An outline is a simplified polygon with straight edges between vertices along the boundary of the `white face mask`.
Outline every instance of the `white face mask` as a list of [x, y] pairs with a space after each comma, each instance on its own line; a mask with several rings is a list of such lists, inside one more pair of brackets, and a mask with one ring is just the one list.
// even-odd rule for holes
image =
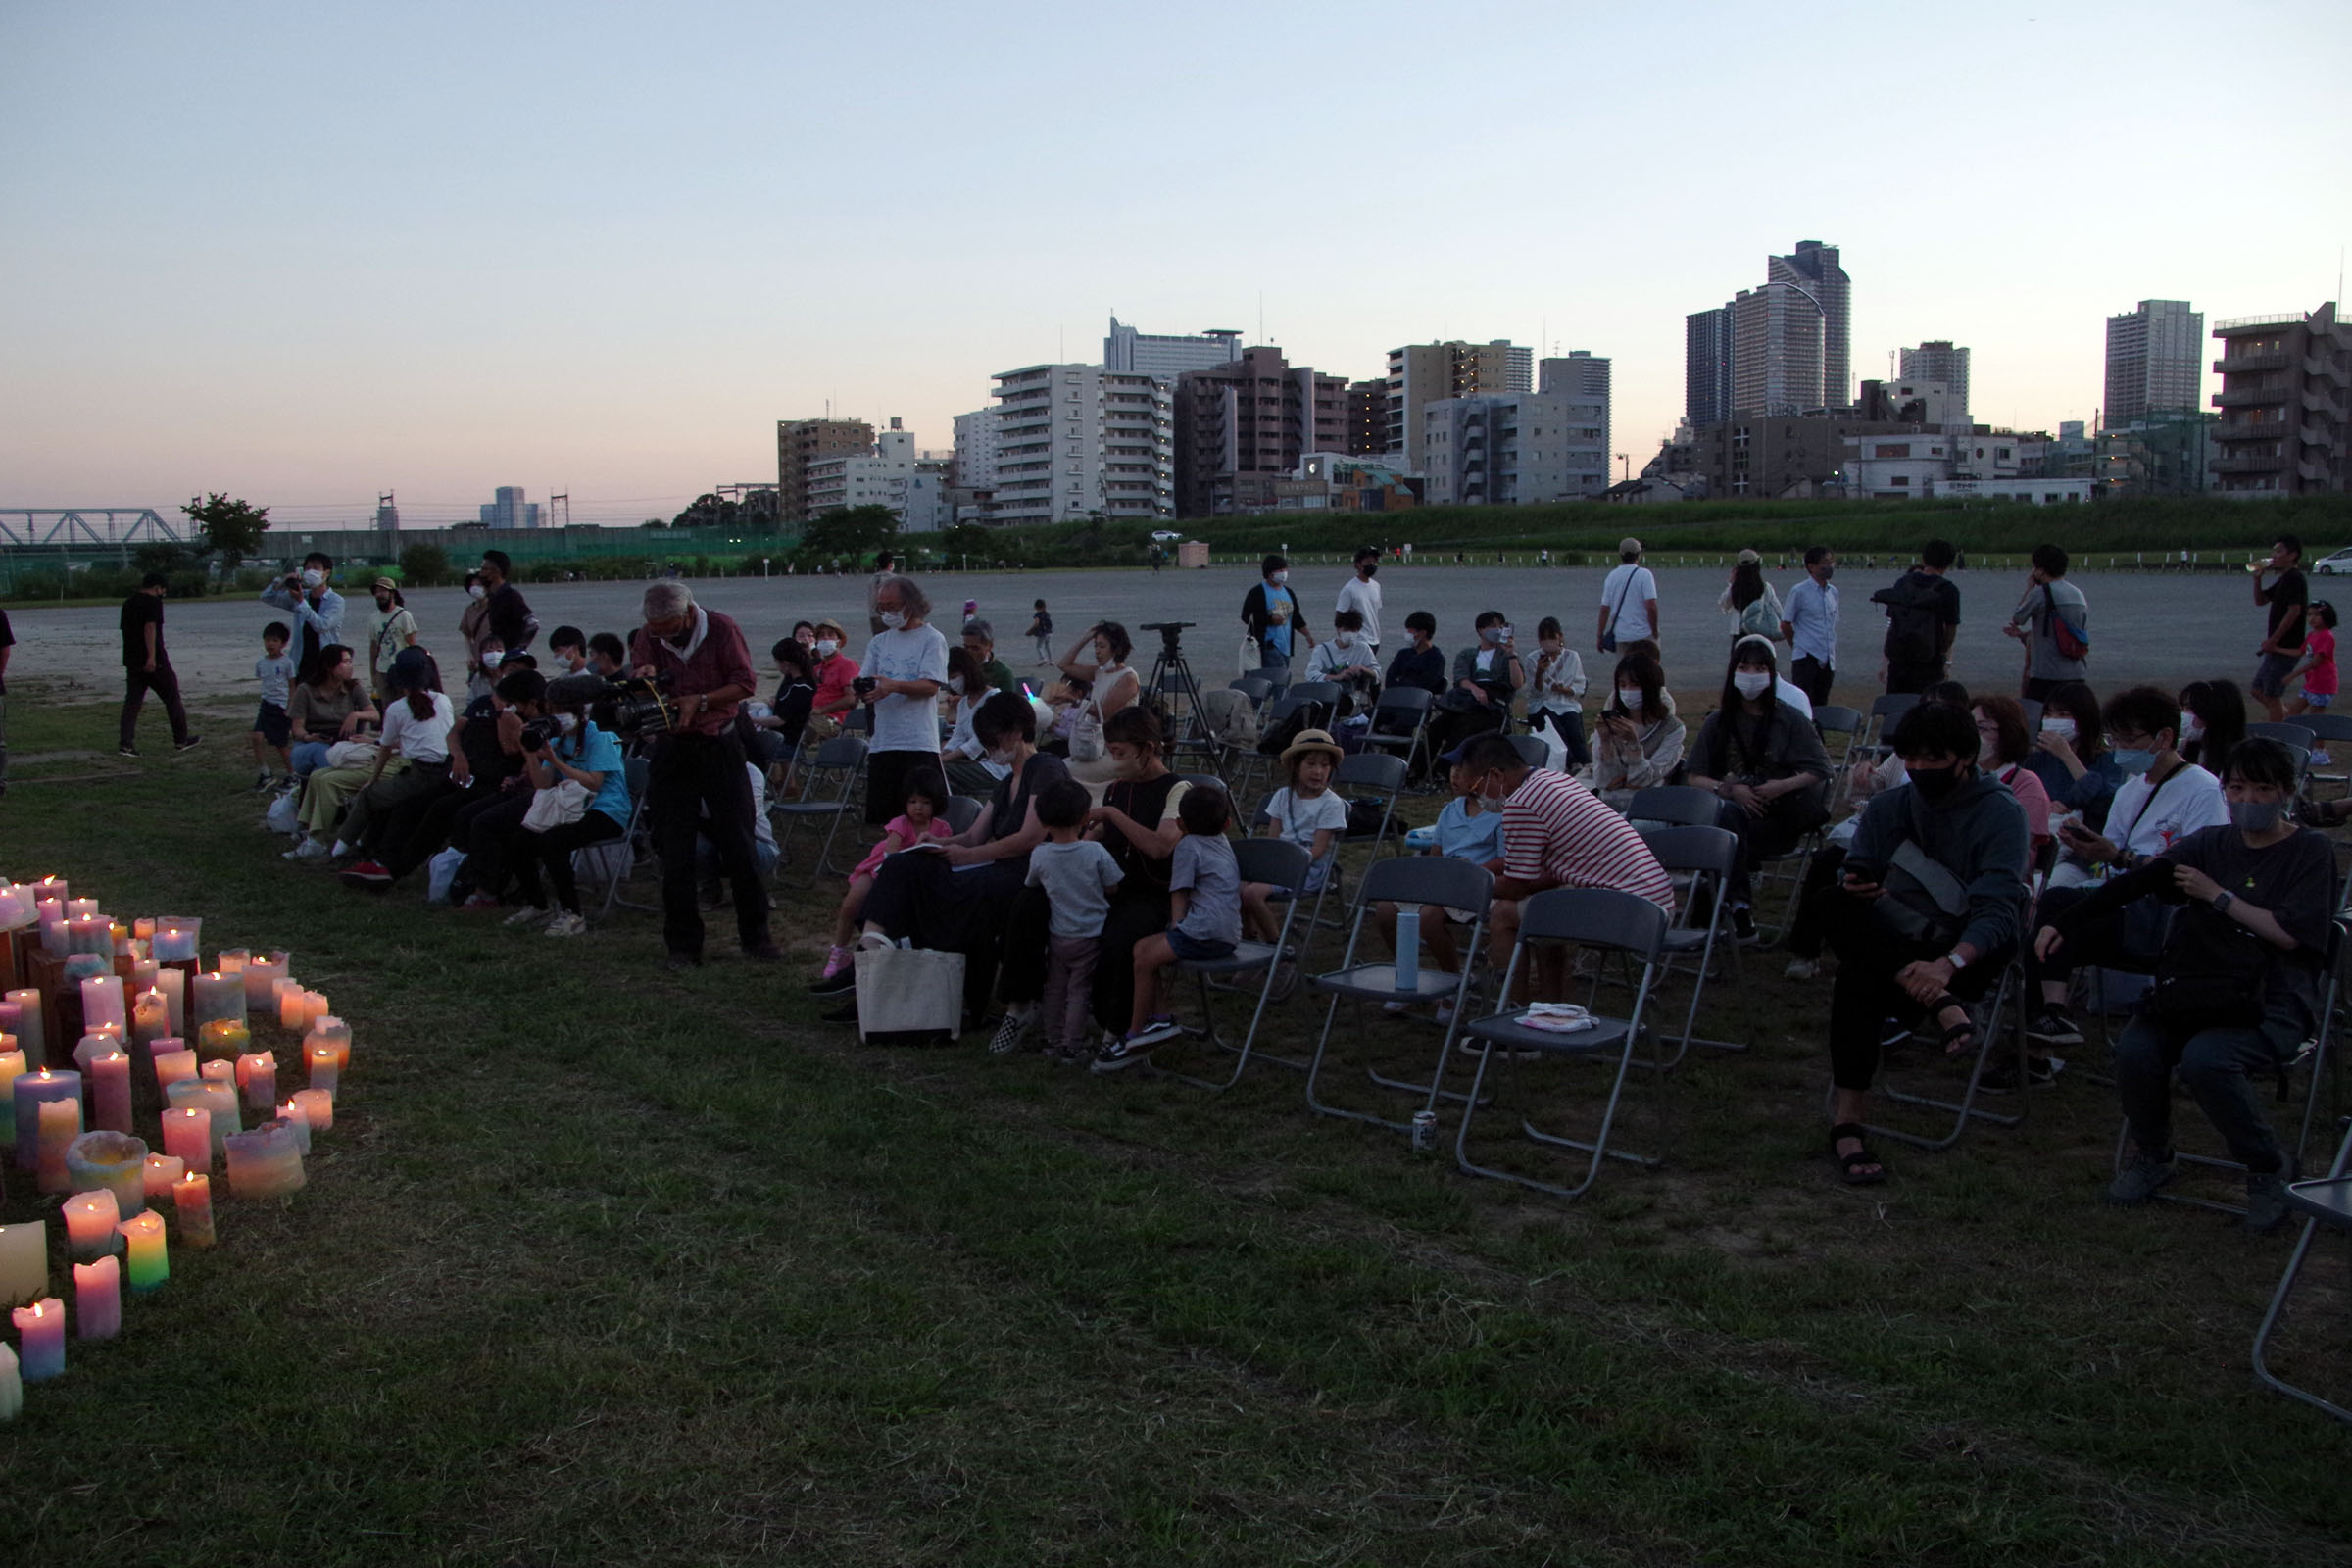
[[325, 580], [324, 574], [316, 569], [306, 569], [302, 574], [302, 584], [307, 589], [316, 589], [321, 586]]
[[2181, 715], [2180, 734], [2183, 741], [2201, 739], [2204, 732], [2204, 726], [2199, 718], [2192, 712], [2182, 709]]
[[953, 694], [959, 697], [965, 693], [965, 684], [961, 676], [952, 676], [947, 683], [947, 689]]
[[2070, 718], [2044, 718], [2040, 727], [2042, 733], [2048, 734], [2058, 739], [2070, 742], [2076, 738], [2077, 728], [2075, 721]]
[[838, 652], [839, 644], [835, 639], [818, 639], [813, 646], [815, 652], [820, 659], [830, 659]]
[[468, 587], [466, 591], [469, 598], [475, 600], [480, 600], [486, 598], [486, 589], [481, 585], [477, 583]]
[[1013, 765], [1017, 758], [1017, 747], [1009, 746], [1000, 750], [990, 750], [985, 753], [986, 760], [1001, 766], [1009, 767]]
[[1334, 641], [1337, 646], [1343, 648], [1348, 648], [1352, 646], [1355, 640], [1355, 634], [1350, 631], [1339, 631], [1334, 634]]
[[886, 629], [895, 630], [901, 629], [905, 626], [906, 618], [903, 612], [893, 611], [885, 611], [878, 615]]
[[493, 650], [483, 654], [480, 659], [485, 669], [496, 669], [503, 661], [503, 653], [497, 650]]
[[1493, 646], [1499, 645], [1503, 639], [1503, 634], [1500, 627], [1492, 626], [1480, 629], [1479, 634], [1482, 641], [1488, 645]]
[[1643, 710], [1644, 693], [1642, 688], [1637, 686], [1632, 688], [1621, 687], [1617, 689], [1620, 702], [1630, 712], [1638, 712]]
[[1770, 672], [1743, 670], [1734, 673], [1734, 685], [1739, 694], [1751, 700], [1760, 697], [1772, 688], [1775, 678]]
[[1269, 580], [1277, 586], [1287, 585], [1288, 577], [1288, 570], [1279, 570], [1272, 574]]
[[579, 720], [575, 714], [566, 712], [555, 715], [554, 721], [559, 732], [567, 735], [578, 729]]

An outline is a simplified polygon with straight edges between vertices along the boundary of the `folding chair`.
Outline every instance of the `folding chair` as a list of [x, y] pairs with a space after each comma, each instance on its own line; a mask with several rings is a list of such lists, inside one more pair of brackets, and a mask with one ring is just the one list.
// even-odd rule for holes
[[2246, 724], [2246, 733], [2249, 738], [2262, 737], [2280, 741], [2309, 751], [2315, 743], [2316, 733], [2303, 719], [2281, 721], [2257, 721]]
[[[1317, 700], [1307, 688], [1317, 684], [1329, 687], [1329, 683], [1303, 683], [1286, 690], [1266, 708], [1260, 726], [1261, 738], [1272, 733], [1293, 716], [1306, 704]], [[1271, 770], [1277, 763], [1277, 757], [1253, 749], [1241, 757], [1241, 765], [1236, 768], [1232, 787], [1237, 800], [1264, 787], [1262, 779], [1271, 776]], [[1327, 710], [1331, 701], [1324, 699]]]
[[[2026, 983], [2022, 953], [2005, 966], [1987, 1004], [1968, 1009], [1976, 1024], [1977, 1044], [1969, 1077], [1961, 1099], [1955, 1102], [1883, 1086], [1884, 1098], [1897, 1103], [1954, 1113], [1950, 1130], [1939, 1138], [1882, 1125], [1866, 1124], [1866, 1132], [1934, 1152], [1955, 1146], [1973, 1119], [2012, 1129], [2027, 1120], [2027, 1099], [2021, 1092], [2016, 1115], [1994, 1113], [1975, 1103], [2012, 995], [2023, 991]], [[2022, 1004], [2009, 1023], [2017, 1057], [2016, 1067], [2019, 1085], [2027, 1083], [2027, 1046]], [[2030, 913], [2022, 925], [2030, 942], [2034, 927]]]
[[[1435, 698], [1431, 692], [1417, 687], [1392, 687], [1385, 689], [1372, 710], [1370, 727], [1360, 739], [1360, 745], [1377, 753], [1401, 753], [1408, 775], [1425, 751], [1429, 718]], [[1384, 723], [1393, 729], [1402, 727], [1404, 733], [1384, 733]]]
[[[1867, 721], [1860, 711], [1850, 707], [1824, 705], [1814, 709], [1813, 722], [1838, 769], [1842, 772], [1850, 767], [1862, 744]], [[1842, 748], [1831, 747], [1828, 742], [1831, 735], [1842, 735], [1846, 738]]]
[[1373, 834], [1343, 833], [1340, 843], [1382, 843], [1393, 838], [1399, 854], [1402, 849], [1402, 833], [1391, 834], [1391, 829], [1396, 827], [1396, 807], [1405, 781], [1406, 765], [1402, 758], [1371, 753], [1345, 756], [1333, 773], [1332, 787], [1349, 799], [1377, 802], [1383, 810], [1380, 825]]
[[[1467, 1174], [1503, 1180], [1571, 1200], [1591, 1189], [1605, 1157], [1612, 1156], [1655, 1168], [1663, 1159], [1610, 1149], [1609, 1142], [1663, 953], [1668, 927], [1666, 912], [1645, 899], [1608, 889], [1553, 889], [1531, 896], [1521, 906], [1521, 932], [1499, 989], [1505, 1009], [1470, 1025], [1464, 1037], [1481, 1045], [1477, 1069], [1464, 1102], [1455, 1142], [1456, 1166]], [[1470, 1159], [1471, 1129], [1497, 1046], [1509, 1054], [1541, 1054], [1615, 1063], [1609, 1094], [1591, 1142], [1545, 1133], [1523, 1117], [1520, 1132], [1538, 1145], [1583, 1152], [1589, 1156], [1582, 1180], [1566, 1187]], [[1527, 1026], [1528, 1010], [1508, 1007], [1512, 985], [1535, 944], [1569, 941], [1604, 952], [1620, 952], [1642, 966], [1631, 1012], [1623, 1019], [1595, 1016], [1592, 1028], [1565, 1034]], [[1664, 1128], [1663, 1070], [1649, 1062], [1658, 1084], [1660, 1131]]]
[[1904, 714], [1921, 701], [1918, 694], [1885, 694], [1874, 701], [1869, 711], [1870, 729], [1864, 744], [1865, 750], [1886, 744], [1886, 739]]
[[[1740, 859], [1739, 838], [1729, 830], [1712, 826], [1672, 826], [1642, 829], [1642, 836], [1661, 865], [1686, 891], [1662, 943], [1663, 960], [1656, 977], [1661, 983], [1675, 974], [1679, 959], [1695, 955], [1690, 1000], [1681, 1036], [1666, 1036], [1677, 1044], [1673, 1057], [1651, 1064], [1662, 1073], [1678, 1065], [1693, 1043], [1728, 1051], [1747, 1051], [1748, 1043], [1696, 1038], [1695, 1022], [1714, 961], [1728, 902], [1724, 895]], [[1710, 914], [1704, 927], [1691, 925], [1691, 910], [1704, 891]], [[1727, 944], [1736, 967], [1743, 971], [1741, 950], [1735, 942]]]
[[[832, 819], [815, 866], [803, 886], [812, 888], [823, 874], [831, 870], [830, 853], [844, 818], [851, 813], [854, 795], [862, 776], [868, 742], [859, 735], [846, 733], [822, 742], [808, 768], [802, 800], [770, 803], [769, 816], [783, 819], [784, 829], [778, 840], [779, 871], [788, 860], [792, 833], [800, 819], [823, 816]], [[819, 798], [824, 774], [835, 772], [841, 776], [838, 788], [830, 797]]]
[[[1253, 1044], [1274, 989], [1276, 972], [1285, 956], [1311, 858], [1306, 848], [1275, 839], [1248, 839], [1233, 845], [1242, 881], [1263, 883], [1286, 893], [1284, 922], [1273, 944], [1242, 941], [1230, 956], [1214, 959], [1178, 961], [1175, 972], [1196, 978], [1204, 1024], [1198, 1032], [1218, 1048], [1236, 1053], [1232, 1072], [1222, 1081], [1171, 1073], [1178, 1081], [1218, 1094], [1237, 1085], [1250, 1060]], [[1262, 976], [1249, 1029], [1238, 1049], [1225, 1041], [1217, 1025], [1210, 984], [1212, 979], [1228, 983], [1251, 973]], [[1295, 1058], [1268, 1056], [1263, 1058], [1303, 1072], [1307, 1064]]]
[[958, 795], [950, 799], [945, 818], [952, 834], [960, 834], [979, 818], [987, 803], [977, 797]]
[[1230, 689], [1241, 691], [1250, 697], [1253, 707], [1262, 710], [1273, 690], [1273, 683], [1265, 677], [1257, 675], [1242, 675], [1229, 682]]
[[635, 869], [639, 857], [639, 837], [646, 811], [651, 763], [646, 758], [624, 758], [623, 772], [631, 797], [631, 815], [621, 839], [590, 847], [575, 855], [575, 874], [586, 869], [592, 882], [601, 878], [607, 884], [599, 917], [609, 916], [615, 905], [646, 912], [657, 912], [658, 906], [619, 898], [620, 885]]
[[[1408, 1131], [1410, 1123], [1325, 1103], [1317, 1095], [1318, 1081], [1342, 999], [1358, 1002], [1426, 1001], [1450, 999], [1452, 1008], [1430, 1080], [1426, 1085], [1396, 1080], [1366, 1070], [1373, 1083], [1424, 1096], [1424, 1108], [1434, 1108], [1442, 1095], [1444, 1071], [1467, 1007], [1471, 973], [1483, 945], [1493, 879], [1483, 866], [1434, 856], [1376, 860], [1365, 872], [1342, 967], [1311, 978], [1311, 988], [1329, 996], [1326, 1014], [1306, 1075], [1305, 1094], [1308, 1106], [1317, 1113]], [[1400, 988], [1396, 963], [1358, 963], [1357, 955], [1369, 915], [1385, 901], [1402, 909], [1432, 905], [1472, 913], [1458, 976], [1417, 965], [1413, 985]]]
[[[2307, 713], [2292, 721], [2310, 732], [2316, 746], [2320, 749], [2352, 747], [2352, 715], [2329, 713]], [[2352, 785], [2352, 766], [2343, 772], [2314, 772], [2308, 776], [2312, 783], [2328, 782], [2342, 785]], [[2338, 761], [2352, 762], [2352, 759], [2337, 759], [2331, 756], [2330, 762], [2318, 765], [2327, 766], [2336, 765]]]
[[1548, 769], [1550, 760], [1549, 749], [1542, 737], [1534, 734], [1515, 734], [1507, 737], [1524, 764], [1532, 770], [1541, 771]]
[[1286, 696], [1296, 697], [1300, 700], [1321, 703], [1336, 712], [1344, 692], [1340, 683], [1327, 680], [1303, 680], [1295, 682], [1286, 690]]
[[2325, 1225], [2335, 1231], [2352, 1233], [2352, 1178], [2346, 1171], [2352, 1164], [2352, 1121], [2347, 1121], [2345, 1133], [2325, 1178], [2290, 1183], [2286, 1193], [2291, 1209], [2305, 1217], [2304, 1227], [2254, 1338], [2251, 1354], [2254, 1373], [2263, 1384], [2315, 1407], [2341, 1422], [2352, 1424], [2352, 1411], [2285, 1381], [2270, 1370], [2267, 1355], [2270, 1341], [2306, 1261], [2319, 1227]]
[[1721, 802], [1711, 791], [1692, 786], [1650, 786], [1635, 791], [1624, 813], [1631, 822], [1685, 826], [1719, 826]]

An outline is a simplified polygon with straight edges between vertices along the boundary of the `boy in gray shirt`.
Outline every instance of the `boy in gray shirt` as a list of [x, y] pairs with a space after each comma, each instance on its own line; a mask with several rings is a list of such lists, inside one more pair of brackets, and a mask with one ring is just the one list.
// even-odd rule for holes
[[1041, 1007], [1046, 1049], [1066, 1062], [1082, 1059], [1087, 1052], [1093, 978], [1110, 892], [1124, 874], [1102, 844], [1081, 837], [1093, 800], [1084, 786], [1066, 777], [1047, 787], [1037, 798], [1038, 817], [1050, 840], [1031, 852], [1026, 883], [1044, 887], [1051, 903], [1048, 978]]
[[1186, 833], [1173, 851], [1171, 876], [1171, 922], [1166, 931], [1144, 938], [1133, 951], [1135, 998], [1130, 1029], [1116, 1044], [1103, 1048], [1092, 1069], [1099, 1073], [1118, 1070], [1146, 1057], [1152, 1046], [1182, 1033], [1171, 1014], [1163, 1009], [1162, 989], [1169, 970], [1179, 960], [1208, 961], [1232, 956], [1241, 937], [1242, 894], [1237, 860], [1225, 831], [1232, 810], [1225, 791], [1206, 783], [1193, 785], [1178, 802], [1178, 817]]
[[[272, 621], [264, 630], [265, 656], [256, 662], [255, 673], [260, 685], [260, 705], [250, 736], [259, 773], [254, 788], [257, 793], [290, 782], [292, 773], [288, 749], [292, 730], [287, 709], [290, 686], [296, 674], [295, 661], [287, 653], [292, 631], [285, 623]], [[270, 752], [275, 751], [279, 764], [277, 778], [273, 781], [269, 760]]]

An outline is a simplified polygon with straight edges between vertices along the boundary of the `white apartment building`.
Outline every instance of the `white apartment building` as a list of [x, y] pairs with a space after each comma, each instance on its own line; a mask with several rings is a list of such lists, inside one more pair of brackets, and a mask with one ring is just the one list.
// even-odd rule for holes
[[1605, 443], [1606, 403], [1595, 400], [1529, 393], [1442, 399], [1423, 406], [1422, 445], [1427, 504], [1527, 504], [1597, 497], [1608, 488], [1608, 456]]
[[1131, 324], [1123, 324], [1113, 315], [1103, 346], [1104, 369], [1145, 374], [1172, 381], [1187, 370], [1213, 368], [1241, 358], [1241, 332], [1231, 329], [1213, 329], [1198, 335], [1147, 335]]
[[893, 416], [888, 428], [878, 433], [873, 450], [867, 454], [840, 454], [811, 458], [806, 466], [807, 504], [810, 517], [846, 508], [880, 505], [898, 514], [902, 532], [929, 532], [951, 525], [947, 493], [948, 463], [919, 456], [913, 433], [904, 429], [900, 418]]
[[991, 490], [996, 482], [998, 409], [991, 407], [953, 416], [955, 480], [960, 489]]
[[1111, 371], [1095, 365], [1048, 364], [998, 373], [993, 425], [993, 500], [989, 520], [1000, 524], [1056, 522], [1082, 518], [1097, 512], [1110, 517], [1158, 520], [1175, 516], [1173, 389], [1167, 381], [1147, 373]]
[[[2022, 466], [2022, 444], [2011, 434], [1951, 434], [1929, 432], [1856, 436], [1847, 439], [1844, 477], [1848, 495], [1878, 499], [1900, 499], [1962, 495], [2007, 499], [2006, 486], [2016, 479]], [[2021, 481], [2026, 489], [2043, 483], [2037, 481]]]

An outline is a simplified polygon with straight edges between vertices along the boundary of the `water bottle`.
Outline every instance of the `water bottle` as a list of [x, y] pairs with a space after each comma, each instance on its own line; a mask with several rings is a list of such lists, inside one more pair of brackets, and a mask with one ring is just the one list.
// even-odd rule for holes
[[972, 598], [967, 598], [963, 605], [963, 616], [967, 621], [975, 617], [977, 609], [977, 600]]
[[1396, 916], [1395, 986], [1398, 992], [1418, 992], [1418, 978], [1420, 930], [1420, 912], [1417, 908], [1401, 909]]

